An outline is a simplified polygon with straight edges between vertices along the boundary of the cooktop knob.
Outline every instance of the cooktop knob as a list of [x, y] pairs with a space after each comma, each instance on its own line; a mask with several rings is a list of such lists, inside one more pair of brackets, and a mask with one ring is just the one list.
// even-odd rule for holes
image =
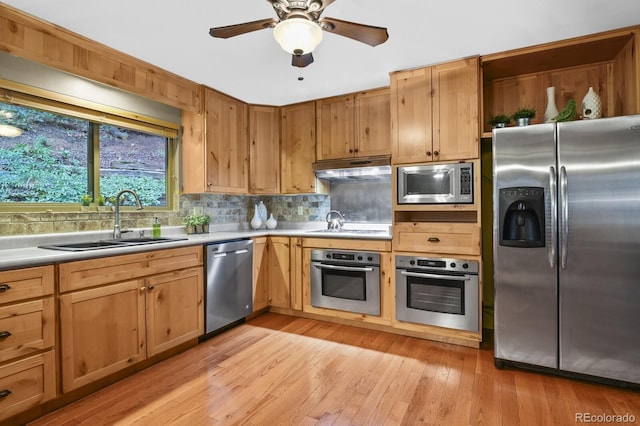
[[370, 256], [366, 259], [369, 261], [373, 261], [373, 257], [371, 256]]
[[450, 265], [451, 268], [455, 268], [456, 267], [456, 263], [454, 262], [453, 261]]
[[358, 256], [357, 258], [360, 262], [361, 260], [362, 262], [363, 258], [362, 256]]
[[411, 260], [409, 263], [411, 264], [409, 265], [415, 265], [416, 261], [415, 263], [415, 260]]
[[461, 266], [465, 269], [466, 269], [470, 266], [466, 263], [465, 263]]
[[327, 254], [326, 257], [326, 258], [331, 259], [332, 255], [331, 257], [331, 254]]

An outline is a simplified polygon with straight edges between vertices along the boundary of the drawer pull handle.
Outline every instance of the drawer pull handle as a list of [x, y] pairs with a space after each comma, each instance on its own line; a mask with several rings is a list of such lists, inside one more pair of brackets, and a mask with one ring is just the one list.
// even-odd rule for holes
[[440, 239], [436, 237], [430, 237], [429, 239], [428, 237], [428, 242], [436, 243], [440, 242]]
[[11, 336], [13, 334], [8, 331], [1, 331], [0, 334], [0, 339], [3, 339]]
[[0, 284], [0, 293], [2, 293], [12, 288], [7, 284]]
[[1, 391], [0, 392], [0, 399], [4, 398], [8, 396], [12, 393], [10, 390], [6, 389]]

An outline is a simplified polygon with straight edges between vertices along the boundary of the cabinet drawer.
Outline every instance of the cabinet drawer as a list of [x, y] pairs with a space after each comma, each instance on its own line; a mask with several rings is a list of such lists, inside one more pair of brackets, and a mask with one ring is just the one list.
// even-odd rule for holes
[[471, 223], [402, 223], [393, 226], [393, 242], [394, 250], [401, 251], [471, 255], [480, 255], [481, 250], [480, 243], [480, 228], [478, 224]]
[[0, 420], [10, 417], [55, 397], [55, 367], [54, 362], [55, 358], [54, 351], [49, 351], [44, 353], [9, 364], [0, 367], [0, 395], [5, 395], [0, 397]]
[[55, 337], [54, 304], [53, 297], [45, 299], [7, 306], [0, 308], [0, 363], [18, 356], [24, 355], [53, 346]]
[[116, 256], [65, 263], [59, 265], [59, 280], [60, 292], [65, 292], [119, 282], [170, 271], [203, 265], [203, 257], [202, 246], [191, 246], [181, 248], [153, 251], [128, 255]]
[[52, 266], [46, 266], [13, 270], [5, 271], [0, 272], [0, 305], [7, 303], [53, 294], [54, 286], [54, 267]]

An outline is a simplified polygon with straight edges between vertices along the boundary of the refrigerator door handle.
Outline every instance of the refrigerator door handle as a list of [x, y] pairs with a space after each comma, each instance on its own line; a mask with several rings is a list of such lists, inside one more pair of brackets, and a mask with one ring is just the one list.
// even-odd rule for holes
[[567, 190], [567, 174], [565, 166], [560, 167], [560, 200], [562, 212], [561, 221], [561, 250], [560, 248], [561, 265], [562, 269], [566, 269], [567, 265], [568, 237], [569, 232], [568, 213]]
[[549, 170], [550, 201], [551, 215], [551, 241], [549, 253], [549, 262], [551, 269], [555, 268], [557, 240], [557, 192], [557, 177], [555, 167], [551, 166]]

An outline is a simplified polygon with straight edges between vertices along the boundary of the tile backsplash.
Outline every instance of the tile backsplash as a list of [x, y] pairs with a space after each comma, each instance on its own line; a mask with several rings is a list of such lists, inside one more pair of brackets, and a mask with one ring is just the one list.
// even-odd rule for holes
[[[192, 213], [194, 207], [201, 207], [205, 213], [210, 215], [212, 224], [228, 223], [247, 224], [253, 215], [254, 205], [263, 200], [269, 214], [273, 213], [278, 222], [293, 222], [322, 221], [331, 208], [331, 204], [329, 195], [260, 196], [225, 195], [220, 194], [190, 194], [180, 196], [178, 211], [121, 211], [121, 228], [149, 228], [156, 216], [164, 226], [178, 226], [183, 224], [184, 217]], [[0, 213], [0, 235], [23, 235], [106, 230], [114, 229], [114, 212], [89, 211], [72, 213], [54, 212]], [[302, 214], [298, 214], [298, 206], [302, 206]]]

